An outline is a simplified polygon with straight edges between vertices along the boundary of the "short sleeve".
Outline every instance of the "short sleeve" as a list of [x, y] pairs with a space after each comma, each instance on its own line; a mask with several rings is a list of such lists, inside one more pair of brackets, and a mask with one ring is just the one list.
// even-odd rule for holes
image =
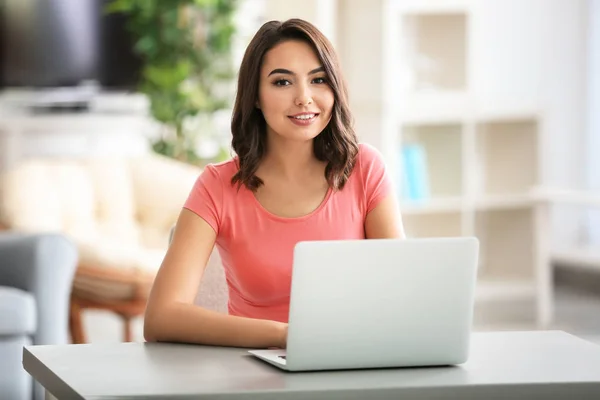
[[368, 213], [374, 209], [383, 199], [392, 193], [393, 186], [381, 153], [372, 146], [367, 144], [360, 144], [359, 151], [359, 160], [364, 190], [365, 192], [366, 212]]
[[220, 229], [223, 201], [223, 183], [218, 171], [214, 166], [208, 164], [197, 179], [183, 207], [195, 213], [207, 222], [215, 231], [218, 235]]

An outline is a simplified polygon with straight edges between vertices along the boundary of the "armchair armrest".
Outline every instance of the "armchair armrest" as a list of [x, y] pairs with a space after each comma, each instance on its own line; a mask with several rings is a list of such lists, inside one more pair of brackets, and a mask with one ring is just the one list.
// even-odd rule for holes
[[72, 242], [60, 234], [21, 234], [2, 232], [0, 236], [0, 285], [17, 288], [31, 293], [35, 299], [37, 310], [37, 330], [33, 338], [33, 344], [62, 344], [68, 342], [69, 302], [73, 279], [78, 259], [76, 248]]

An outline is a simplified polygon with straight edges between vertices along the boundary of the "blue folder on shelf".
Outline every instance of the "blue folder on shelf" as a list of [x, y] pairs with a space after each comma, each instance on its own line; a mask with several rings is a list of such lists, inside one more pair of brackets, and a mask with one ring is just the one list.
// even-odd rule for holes
[[427, 166], [427, 157], [425, 148], [421, 145], [417, 144], [406, 144], [401, 147], [402, 173], [402, 179], [403, 183], [402, 188], [402, 198], [411, 201], [421, 201], [429, 198], [430, 194], [429, 185], [429, 180]]

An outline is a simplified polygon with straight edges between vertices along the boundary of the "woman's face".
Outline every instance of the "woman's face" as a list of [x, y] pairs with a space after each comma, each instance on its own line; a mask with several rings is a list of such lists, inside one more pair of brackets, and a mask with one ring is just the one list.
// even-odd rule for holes
[[264, 57], [260, 75], [258, 106], [261, 110], [267, 123], [268, 136], [275, 134], [284, 139], [299, 141], [313, 140], [329, 123], [334, 103], [334, 94], [328, 82], [326, 74], [317, 55], [306, 42], [294, 40], [288, 40], [277, 45], [267, 52]]

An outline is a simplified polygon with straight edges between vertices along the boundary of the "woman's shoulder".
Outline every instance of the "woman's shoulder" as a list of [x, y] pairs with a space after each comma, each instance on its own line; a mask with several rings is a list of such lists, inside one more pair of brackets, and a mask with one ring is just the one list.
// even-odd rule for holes
[[367, 143], [359, 143], [358, 160], [360, 164], [367, 165], [374, 162], [376, 163], [384, 161], [382, 155], [380, 151], [372, 145]]
[[207, 164], [204, 168], [208, 170], [212, 170], [222, 176], [227, 177], [227, 176], [231, 177], [237, 172], [238, 168], [237, 160], [234, 158], [232, 158], [227, 160], [219, 162], [211, 163]]
[[203, 168], [202, 175], [208, 175], [214, 179], [224, 182], [230, 182], [232, 178], [238, 170], [238, 165], [235, 158], [234, 158], [221, 162], [211, 163], [208, 164]]
[[196, 182], [196, 188], [202, 187], [210, 191], [217, 191], [223, 195], [225, 195], [228, 187], [231, 187], [231, 182], [232, 178], [238, 170], [238, 165], [235, 158], [220, 162], [210, 163], [204, 166]]
[[364, 143], [360, 143], [353, 172], [350, 178], [352, 180], [359, 183], [359, 187], [364, 190], [377, 183], [382, 175], [385, 175], [386, 171], [386, 165], [382, 153], [377, 148], [370, 144]]
[[363, 180], [371, 173], [378, 170], [385, 169], [385, 163], [381, 152], [377, 148], [370, 144], [364, 143], [359, 143], [359, 149], [355, 166], [355, 169], [358, 175], [362, 176]]

